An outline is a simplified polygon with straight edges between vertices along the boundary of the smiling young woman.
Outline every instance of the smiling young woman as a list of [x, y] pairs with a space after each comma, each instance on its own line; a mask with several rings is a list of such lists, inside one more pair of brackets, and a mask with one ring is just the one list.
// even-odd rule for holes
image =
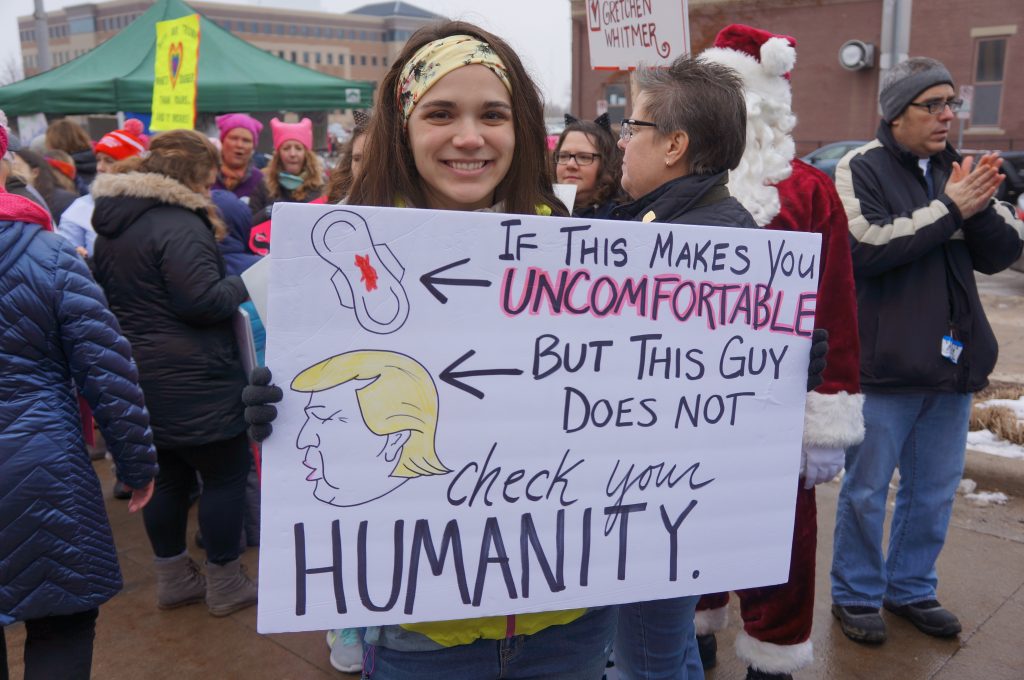
[[445, 22], [421, 29], [410, 39], [381, 84], [382, 96], [367, 133], [366, 149], [370, 161], [352, 188], [350, 204], [466, 210], [489, 208], [511, 213], [528, 214], [538, 212], [563, 215], [567, 213], [552, 191], [552, 175], [547, 159], [541, 97], [516, 54], [502, 39], [465, 22]]

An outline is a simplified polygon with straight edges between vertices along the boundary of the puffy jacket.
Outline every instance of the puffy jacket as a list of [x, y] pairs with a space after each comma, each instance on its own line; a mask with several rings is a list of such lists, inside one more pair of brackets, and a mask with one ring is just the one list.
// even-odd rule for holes
[[231, 320], [239, 304], [248, 296], [239, 276], [227, 276], [206, 211], [208, 199], [165, 175], [137, 173], [100, 175], [94, 183], [95, 208], [92, 221], [97, 233], [94, 260], [95, 273], [131, 343], [150, 414], [157, 447], [180, 448], [231, 438], [245, 430], [241, 392], [246, 383]]
[[[996, 202], [965, 221], [952, 201], [943, 191], [954, 161], [961, 159], [951, 146], [931, 158], [931, 172], [937, 195], [929, 200], [926, 182], [916, 157], [897, 144], [888, 125], [881, 123], [875, 140], [849, 153], [836, 167], [836, 186], [847, 213], [856, 285], [861, 346], [861, 382], [863, 391], [908, 392], [973, 392], [984, 388], [997, 359], [997, 343], [978, 296], [973, 270], [991, 274], [1006, 268], [1021, 255], [1023, 226], [1006, 206]], [[944, 359], [940, 352], [943, 337], [950, 334], [965, 346], [957, 364]]]
[[731, 196], [726, 187], [728, 172], [709, 175], [692, 175], [670, 180], [641, 198], [612, 210], [611, 219], [681, 224], [751, 228], [758, 226], [753, 218], [737, 199]]
[[122, 580], [101, 490], [85, 447], [74, 388], [88, 400], [117, 465], [118, 477], [130, 487], [143, 488], [156, 476], [156, 458], [148, 418], [128, 343], [81, 258], [63, 238], [25, 222], [5, 221], [0, 214], [0, 318], [4, 319], [0, 340], [0, 623], [81, 612], [98, 606], [120, 591]]

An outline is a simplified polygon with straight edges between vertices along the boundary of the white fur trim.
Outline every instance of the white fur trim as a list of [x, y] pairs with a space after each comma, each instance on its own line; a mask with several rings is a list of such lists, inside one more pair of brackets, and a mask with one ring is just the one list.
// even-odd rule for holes
[[168, 204], [180, 206], [190, 210], [197, 210], [209, 207], [209, 199], [167, 176], [154, 173], [129, 172], [127, 173], [107, 173], [97, 176], [91, 187], [91, 192], [94, 198], [107, 197], [124, 197], [152, 198]]
[[811, 664], [813, 660], [813, 643], [809, 640], [793, 645], [781, 645], [759, 641], [742, 630], [737, 635], [734, 646], [737, 657], [748, 665], [765, 673], [792, 673]]
[[769, 101], [778, 104], [784, 104], [791, 108], [792, 96], [790, 83], [779, 74], [769, 73], [759, 62], [749, 55], [741, 51], [725, 48], [711, 48], [701, 53], [701, 58], [732, 68], [740, 75], [745, 89], [749, 92], [756, 92]]
[[803, 442], [805, 446], [816, 446], [826, 448], [846, 448], [859, 443], [863, 440], [865, 432], [863, 413], [864, 396], [860, 394], [850, 394], [843, 391], [835, 394], [808, 393], [806, 401]]
[[796, 61], [796, 50], [786, 39], [774, 37], [766, 41], [760, 48], [761, 62], [762, 68], [767, 75], [782, 76], [794, 68]]
[[706, 635], [715, 633], [723, 630], [727, 627], [728, 621], [728, 607], [724, 606], [719, 608], [706, 610], [698, 610], [695, 614], [695, 626], [697, 635]]

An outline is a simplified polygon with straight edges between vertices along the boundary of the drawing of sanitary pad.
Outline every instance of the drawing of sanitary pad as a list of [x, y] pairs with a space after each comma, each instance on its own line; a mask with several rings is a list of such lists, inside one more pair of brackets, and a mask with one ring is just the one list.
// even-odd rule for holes
[[358, 322], [365, 330], [379, 334], [393, 333], [403, 325], [409, 313], [408, 297], [401, 283], [405, 270], [386, 244], [374, 244], [367, 222], [357, 213], [346, 210], [334, 210], [320, 217], [312, 229], [312, 243], [317, 254], [337, 269], [331, 279], [342, 306], [354, 310]]

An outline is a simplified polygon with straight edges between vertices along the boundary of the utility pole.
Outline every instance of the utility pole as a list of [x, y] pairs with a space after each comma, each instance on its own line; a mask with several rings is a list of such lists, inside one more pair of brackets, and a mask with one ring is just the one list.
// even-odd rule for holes
[[40, 72], [44, 72], [52, 69], [52, 57], [49, 46], [48, 37], [48, 27], [47, 16], [43, 6], [43, 0], [34, 0], [34, 15], [35, 22], [36, 44], [38, 56], [37, 60]]

